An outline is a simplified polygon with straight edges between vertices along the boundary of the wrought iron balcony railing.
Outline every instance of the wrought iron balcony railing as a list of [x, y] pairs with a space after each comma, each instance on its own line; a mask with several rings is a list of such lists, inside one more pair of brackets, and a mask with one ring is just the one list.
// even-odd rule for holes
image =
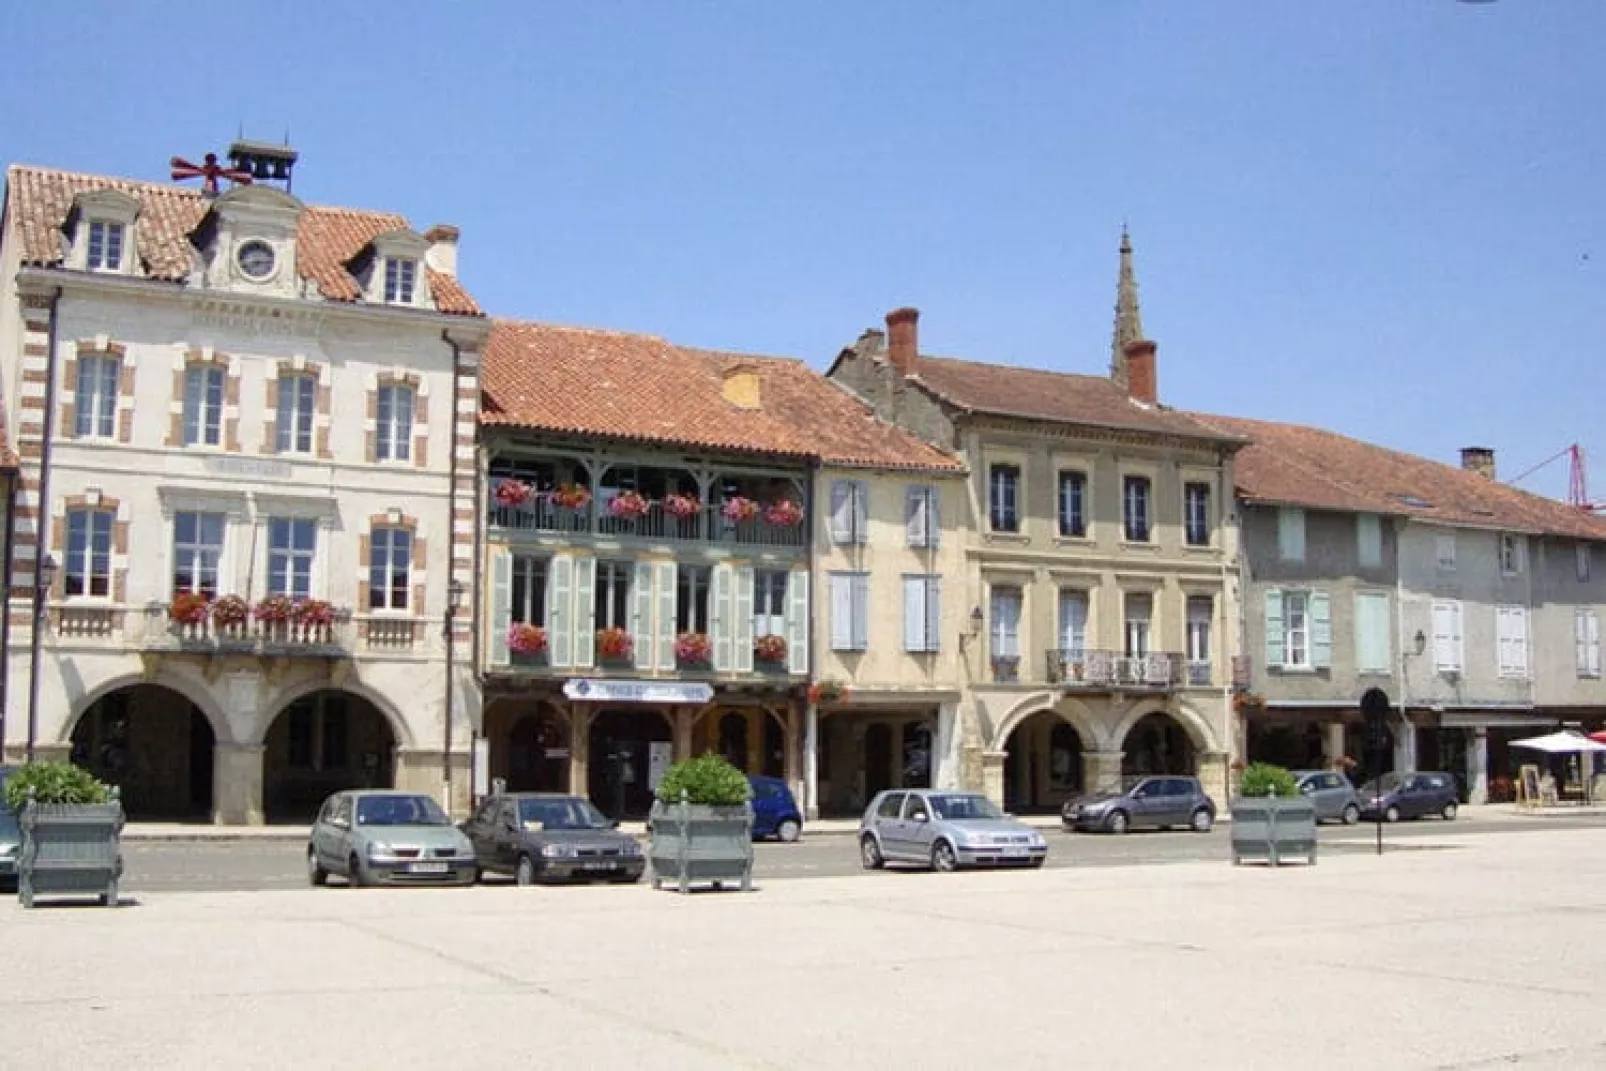
[[727, 519], [718, 505], [706, 505], [690, 516], [677, 516], [656, 505], [638, 517], [617, 516], [595, 502], [579, 509], [561, 507], [544, 498], [533, 498], [517, 506], [500, 505], [493, 497], [488, 508], [488, 526], [506, 531], [597, 536], [667, 542], [703, 543], [800, 549], [806, 544], [806, 523], [774, 524], [761, 515], [743, 520]]
[[1151, 653], [1139, 656], [1129, 656], [1120, 651], [1084, 649], [1052, 649], [1047, 652], [1047, 673], [1049, 681], [1067, 688], [1168, 690], [1177, 686], [1183, 679], [1184, 657], [1175, 653]]

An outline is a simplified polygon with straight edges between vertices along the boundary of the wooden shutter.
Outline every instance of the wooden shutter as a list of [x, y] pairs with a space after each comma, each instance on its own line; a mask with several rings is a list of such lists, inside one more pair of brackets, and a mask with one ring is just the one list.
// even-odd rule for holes
[[754, 569], [748, 564], [733, 569], [732, 614], [733, 667], [739, 672], [752, 672], [754, 667], [754, 626], [753, 619], [754, 597]]
[[912, 548], [920, 548], [928, 545], [927, 535], [928, 525], [927, 500], [924, 486], [908, 486], [906, 490], [906, 545]]
[[577, 556], [574, 561], [573, 664], [576, 668], [591, 668], [595, 663], [595, 591], [597, 559], [592, 556]]
[[634, 567], [631, 597], [631, 615], [630, 630], [632, 638], [634, 666], [641, 670], [651, 670], [656, 665], [653, 622], [654, 610], [654, 565], [650, 562], [637, 562]]
[[1311, 641], [1312, 665], [1317, 668], [1329, 668], [1331, 664], [1331, 652], [1332, 642], [1330, 596], [1325, 592], [1311, 592], [1310, 601]]
[[1586, 613], [1586, 636], [1588, 660], [1588, 672], [1593, 676], [1599, 676], [1601, 671], [1599, 632], [1599, 620], [1595, 611], [1591, 610]]
[[808, 672], [809, 622], [809, 572], [805, 570], [794, 570], [788, 573], [786, 626], [788, 649], [788, 668], [790, 673], [799, 674]]
[[925, 605], [925, 589], [924, 578], [919, 576], [904, 576], [903, 582], [904, 649], [909, 652], [920, 652], [925, 650], [924, 631], [926, 618]]
[[710, 626], [712, 637], [714, 670], [729, 671], [733, 666], [733, 632], [731, 618], [731, 566], [725, 562], [713, 565], [710, 588]]
[[1448, 603], [1436, 602], [1432, 606], [1433, 622], [1433, 636], [1435, 663], [1436, 668], [1453, 670], [1459, 667], [1455, 659], [1453, 641], [1453, 628], [1451, 620], [1451, 608]]
[[868, 527], [868, 504], [869, 500], [868, 485], [862, 481], [854, 481], [852, 485], [853, 519], [853, 543], [864, 545], [867, 541]]
[[506, 666], [510, 661], [508, 642], [508, 633], [511, 622], [511, 585], [512, 557], [504, 547], [493, 551], [492, 562], [491, 609], [489, 647], [492, 665]]
[[853, 519], [852, 486], [851, 481], [839, 480], [831, 483], [830, 496], [830, 529], [831, 543], [840, 545], [850, 543], [853, 537], [852, 524]]
[[940, 576], [927, 576], [925, 580], [925, 651], [936, 652], [941, 648]]
[[830, 625], [831, 646], [833, 651], [842, 651], [851, 650], [852, 638], [852, 609], [851, 588], [848, 574], [834, 573], [829, 575]]
[[1528, 630], [1528, 613], [1526, 608], [1516, 608], [1513, 613], [1515, 631], [1513, 647], [1516, 658], [1515, 671], [1525, 679], [1529, 673]]
[[867, 649], [869, 586], [868, 574], [856, 573], [851, 575], [852, 609], [852, 637], [854, 650], [862, 651]]
[[655, 624], [656, 665], [658, 669], [669, 671], [676, 669], [675, 645], [676, 635], [676, 564], [672, 562], [660, 562], [655, 565], [657, 610]]
[[558, 554], [551, 559], [549, 582], [547, 588], [547, 624], [550, 665], [555, 668], [564, 668], [573, 665], [573, 636], [574, 623], [573, 606], [573, 558], [567, 554]]
[[1265, 592], [1265, 623], [1266, 663], [1268, 667], [1280, 667], [1285, 664], [1286, 656], [1284, 626], [1284, 607], [1282, 590], [1272, 589]]

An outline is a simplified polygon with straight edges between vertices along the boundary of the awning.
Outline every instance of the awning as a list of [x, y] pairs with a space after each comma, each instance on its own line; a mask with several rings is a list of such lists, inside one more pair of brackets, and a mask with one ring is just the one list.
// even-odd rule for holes
[[1542, 736], [1511, 741], [1510, 746], [1554, 754], [1569, 754], [1585, 752], [1606, 752], [1606, 744], [1573, 730], [1564, 730]]

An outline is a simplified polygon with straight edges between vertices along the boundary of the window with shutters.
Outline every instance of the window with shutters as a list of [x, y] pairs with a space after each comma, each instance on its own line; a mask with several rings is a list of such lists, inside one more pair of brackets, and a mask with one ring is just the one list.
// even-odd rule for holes
[[838, 545], [865, 544], [868, 537], [868, 487], [865, 482], [854, 480], [835, 480], [831, 486], [830, 530], [832, 543]]
[[1525, 606], [1507, 606], [1496, 607], [1497, 639], [1497, 660], [1499, 676], [1503, 678], [1522, 679], [1529, 675], [1528, 630], [1528, 610]]
[[920, 653], [940, 651], [940, 575], [915, 574], [903, 576], [904, 610], [904, 645], [906, 651]]
[[1511, 534], [1501, 534], [1499, 544], [1500, 567], [1503, 574], [1510, 576], [1520, 575], [1523, 570], [1524, 546], [1521, 537]]
[[121, 362], [118, 358], [104, 355], [82, 354], [76, 360], [76, 374], [73, 434], [79, 438], [111, 438], [115, 436]]
[[1287, 671], [1309, 671], [1329, 668], [1331, 664], [1331, 619], [1330, 598], [1327, 592], [1316, 590], [1274, 590], [1266, 593], [1266, 621], [1267, 665]]
[[1020, 656], [1020, 630], [1023, 602], [1022, 589], [1015, 587], [993, 587], [990, 596], [990, 652], [996, 680], [1012, 680], [1016, 678]]
[[72, 509], [67, 512], [65, 559], [62, 566], [64, 596], [108, 597], [111, 593], [111, 562], [115, 514], [108, 509]]
[[512, 558], [510, 611], [510, 621], [535, 626], [545, 626], [547, 622], [548, 583], [550, 559], [540, 556], [515, 554]]
[[706, 566], [695, 566], [682, 564], [677, 568], [676, 595], [676, 633], [693, 633], [706, 634], [710, 631], [709, 598], [711, 569]]
[[1581, 583], [1586, 583], [1591, 579], [1592, 567], [1592, 545], [1581, 542], [1575, 545], [1575, 569], [1576, 579]]
[[831, 646], [833, 651], [862, 651], [867, 650], [869, 574], [860, 572], [838, 572], [829, 574]]
[[1453, 673], [1462, 670], [1463, 660], [1462, 606], [1458, 600], [1439, 600], [1432, 603], [1433, 627], [1433, 645], [1436, 671]]
[[1126, 540], [1134, 542], [1149, 542], [1151, 529], [1151, 482], [1147, 476], [1126, 476], [1123, 480], [1123, 507], [1124, 533]]
[[938, 547], [940, 541], [939, 492], [936, 487], [928, 485], [917, 485], [906, 488], [906, 533], [907, 545], [912, 548]]
[[1357, 548], [1357, 556], [1360, 566], [1367, 568], [1376, 568], [1382, 566], [1382, 529], [1380, 516], [1374, 514], [1357, 514], [1356, 518]]
[[1058, 524], [1059, 535], [1068, 538], [1084, 538], [1087, 534], [1087, 475], [1081, 471], [1062, 471], [1059, 475], [1058, 505], [1059, 509]]
[[1454, 533], [1442, 533], [1437, 535], [1435, 539], [1436, 559], [1437, 568], [1442, 571], [1455, 571], [1457, 558], [1456, 547], [1456, 538]]
[[1084, 658], [1087, 634], [1089, 601], [1087, 591], [1062, 588], [1059, 594], [1059, 647], [1061, 655], [1068, 660], [1079, 661]]
[[1597, 612], [1594, 608], [1582, 607], [1575, 611], [1575, 630], [1577, 674], [1580, 678], [1600, 678], [1601, 671], [1599, 625]]
[[1127, 592], [1123, 600], [1124, 626], [1123, 632], [1124, 644], [1124, 655], [1129, 658], [1145, 658], [1150, 653], [1153, 628], [1154, 596], [1148, 592]]
[[989, 521], [992, 532], [1014, 533], [1019, 531], [1019, 502], [1020, 468], [1014, 465], [996, 464], [989, 467]]
[[758, 637], [769, 635], [786, 636], [788, 585], [789, 575], [787, 571], [758, 569], [754, 571], [753, 616], [753, 636]]
[[1359, 673], [1387, 673], [1391, 672], [1390, 641], [1389, 598], [1386, 593], [1364, 592], [1355, 595], [1356, 667]]
[[1305, 538], [1306, 534], [1305, 515], [1303, 510], [1291, 507], [1283, 507], [1278, 510], [1278, 526], [1279, 556], [1283, 561], [1300, 562], [1305, 559]]
[[595, 569], [594, 612], [595, 630], [616, 628], [628, 630], [631, 624], [630, 609], [630, 593], [634, 563], [621, 561], [597, 561]]
[[369, 542], [369, 609], [374, 610], [406, 611], [408, 607], [413, 545], [413, 533], [404, 527], [381, 527], [371, 530]]

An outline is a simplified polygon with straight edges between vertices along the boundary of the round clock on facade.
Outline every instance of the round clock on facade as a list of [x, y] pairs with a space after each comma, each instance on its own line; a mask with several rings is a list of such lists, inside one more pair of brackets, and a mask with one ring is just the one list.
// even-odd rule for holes
[[238, 250], [237, 261], [242, 273], [251, 279], [265, 279], [273, 273], [275, 262], [275, 255], [271, 246], [262, 241], [254, 240], [243, 244]]

